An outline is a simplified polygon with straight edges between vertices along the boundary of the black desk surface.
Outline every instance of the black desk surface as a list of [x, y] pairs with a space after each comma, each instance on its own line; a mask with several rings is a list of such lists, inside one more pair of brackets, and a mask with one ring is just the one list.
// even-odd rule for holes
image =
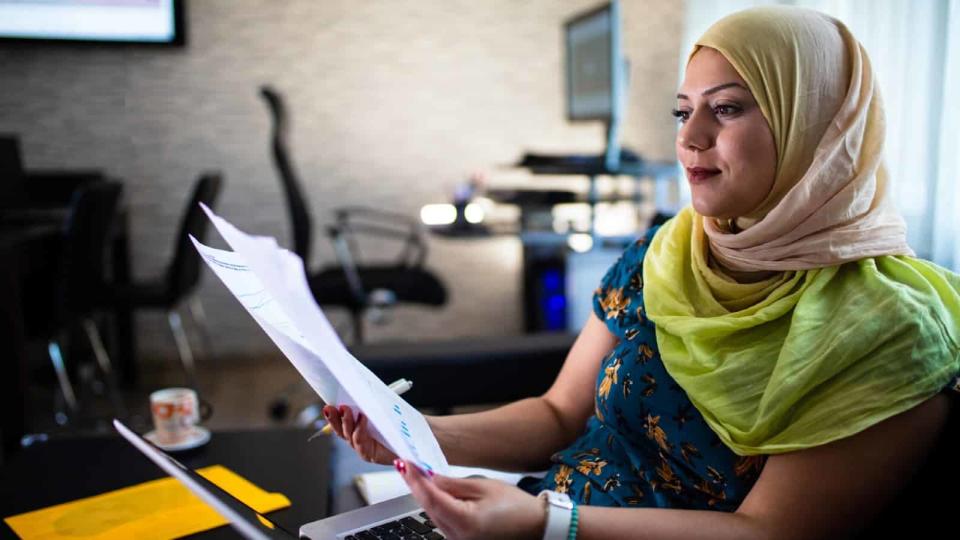
[[510, 336], [508, 340], [500, 336], [479, 338], [464, 338], [421, 343], [393, 343], [371, 344], [354, 347], [350, 350], [362, 363], [385, 382], [407, 377], [414, 381], [414, 386], [403, 398], [416, 407], [449, 407], [472, 404], [503, 403], [541, 394], [547, 390], [555, 379], [576, 338], [575, 334], [561, 333], [538, 333]]
[[[125, 440], [118, 435], [65, 439], [39, 443], [12, 456], [0, 469], [0, 515], [5, 517], [114, 490], [166, 476], [162, 471]], [[224, 465], [267, 491], [284, 493], [292, 503], [290, 507], [270, 513], [270, 517], [289, 530], [296, 532], [302, 524], [326, 516], [328, 512], [328, 490], [330, 483], [330, 439], [323, 436], [307, 443], [311, 430], [291, 429], [215, 432], [207, 446], [173, 455], [192, 469], [217, 464]], [[189, 538], [238, 538], [237, 532], [226, 526], [195, 535]], [[0, 527], [0, 538], [17, 538], [4, 522]]]

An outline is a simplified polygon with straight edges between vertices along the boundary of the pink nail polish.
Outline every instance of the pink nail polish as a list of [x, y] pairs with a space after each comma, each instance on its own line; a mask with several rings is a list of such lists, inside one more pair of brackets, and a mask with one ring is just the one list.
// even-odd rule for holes
[[398, 458], [394, 460], [394, 463], [395, 467], [399, 473], [403, 475], [406, 474], [406, 466], [405, 462], [404, 462]]
[[432, 469], [427, 469], [426, 472], [428, 477], [432, 478], [436, 475], [435, 474]]

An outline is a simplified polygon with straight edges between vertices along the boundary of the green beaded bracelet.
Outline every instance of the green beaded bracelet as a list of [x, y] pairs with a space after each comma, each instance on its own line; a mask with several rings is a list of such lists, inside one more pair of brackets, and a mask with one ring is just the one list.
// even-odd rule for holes
[[568, 534], [568, 540], [575, 540], [577, 533], [579, 521], [579, 516], [578, 507], [575, 502], [572, 508], [570, 526]]

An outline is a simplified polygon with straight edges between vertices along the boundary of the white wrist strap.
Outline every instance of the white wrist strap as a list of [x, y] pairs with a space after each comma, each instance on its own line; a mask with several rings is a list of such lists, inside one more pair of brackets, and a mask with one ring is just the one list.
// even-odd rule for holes
[[547, 490], [539, 493], [539, 498], [545, 501], [547, 517], [543, 540], [567, 540], [569, 533], [571, 522], [573, 504], [566, 495]]

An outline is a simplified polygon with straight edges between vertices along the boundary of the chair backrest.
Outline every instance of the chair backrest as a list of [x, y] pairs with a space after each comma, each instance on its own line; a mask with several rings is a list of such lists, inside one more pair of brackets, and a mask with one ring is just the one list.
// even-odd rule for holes
[[23, 172], [19, 142], [18, 138], [14, 135], [0, 134], [0, 208], [9, 207], [15, 207], [20, 204], [24, 197]]
[[202, 203], [213, 209], [223, 183], [221, 173], [205, 173], [196, 181], [192, 195], [181, 219], [180, 228], [175, 240], [173, 260], [168, 268], [166, 277], [171, 296], [174, 301], [179, 300], [193, 289], [199, 281], [201, 266], [200, 256], [188, 236], [192, 236], [202, 242], [209, 222], [200, 205]]
[[281, 95], [274, 89], [268, 86], [262, 86], [260, 92], [270, 111], [272, 123], [272, 154], [276, 168], [284, 189], [291, 220], [294, 252], [303, 259], [305, 265], [309, 269], [311, 245], [312, 221], [306, 199], [302, 190], [298, 175], [290, 158], [287, 145], [288, 121], [288, 114]]
[[122, 184], [112, 181], [104, 181], [85, 185], [77, 189], [73, 196], [64, 229], [60, 263], [59, 300], [56, 304], [61, 311], [58, 316], [61, 322], [66, 317], [84, 314], [96, 308], [106, 285], [105, 261], [108, 253], [108, 242], [122, 192]]
[[960, 467], [957, 460], [960, 456], [960, 393], [950, 392], [951, 409], [946, 423], [934, 447], [920, 468], [906, 486], [887, 507], [876, 520], [856, 537], [863, 539], [885, 537], [922, 538], [932, 537], [933, 533], [942, 531], [945, 524], [950, 523], [956, 518], [957, 496], [952, 488], [960, 483]]

